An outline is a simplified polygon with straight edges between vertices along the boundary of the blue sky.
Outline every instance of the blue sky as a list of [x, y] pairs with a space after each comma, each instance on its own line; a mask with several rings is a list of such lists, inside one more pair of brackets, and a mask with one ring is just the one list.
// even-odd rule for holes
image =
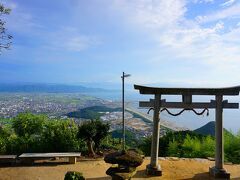
[[0, 0], [4, 4], [12, 9], [12, 13], [6, 18], [8, 31], [14, 36], [11, 50], [2, 52], [0, 56], [0, 82], [37, 82], [60, 83], [101, 82], [119, 82], [122, 71], [132, 74], [127, 82], [141, 84], [166, 83], [179, 85], [202, 86], [228, 86], [240, 84], [240, 0], [234, 0], [104, 0], [40, 0]]

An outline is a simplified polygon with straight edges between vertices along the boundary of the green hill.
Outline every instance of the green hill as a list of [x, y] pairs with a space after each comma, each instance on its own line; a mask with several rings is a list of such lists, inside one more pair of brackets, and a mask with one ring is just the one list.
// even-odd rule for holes
[[102, 115], [103, 114], [106, 112], [110, 112], [121, 111], [121, 108], [112, 108], [104, 106], [90, 106], [92, 107], [82, 108], [84, 109], [79, 109], [79, 110], [68, 113], [67, 116], [71, 118], [76, 118], [93, 119], [99, 119]]
[[[215, 136], [215, 121], [210, 121], [212, 122], [209, 122], [203, 126], [199, 128], [194, 130], [194, 132], [200, 134], [204, 135], [208, 135]], [[224, 128], [224, 134], [226, 134], [230, 135], [232, 133], [230, 132]]]

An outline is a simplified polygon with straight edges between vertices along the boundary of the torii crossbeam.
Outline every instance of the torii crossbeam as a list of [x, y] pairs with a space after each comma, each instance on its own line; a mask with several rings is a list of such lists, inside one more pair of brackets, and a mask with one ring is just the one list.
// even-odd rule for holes
[[[239, 95], [240, 86], [224, 88], [173, 88], [149, 87], [137, 85], [133, 85], [135, 89], [139, 90], [140, 94], [154, 95], [154, 99], [150, 99], [150, 101], [140, 101], [139, 104], [140, 107], [148, 108], [152, 108], [154, 110], [153, 121], [153, 129], [151, 149], [151, 160], [149, 165], [147, 165], [146, 171], [148, 175], [152, 175], [161, 176], [162, 172], [160, 165], [158, 163], [159, 139], [160, 125], [160, 119], [159, 117], [161, 108], [179, 108], [189, 110], [210, 108], [215, 109], [216, 114], [215, 117], [215, 137], [216, 141], [215, 154], [215, 166], [209, 168], [210, 175], [216, 178], [221, 178], [230, 179], [230, 173], [226, 172], [223, 166], [224, 159], [223, 136], [223, 109], [227, 108], [234, 109], [239, 109], [239, 103], [230, 103], [226, 100], [223, 101], [223, 96], [235, 96]], [[211, 100], [210, 102], [192, 102], [192, 95], [210, 95], [215, 96], [215, 100]], [[182, 102], [168, 102], [164, 99], [161, 99], [161, 95], [182, 95]]]

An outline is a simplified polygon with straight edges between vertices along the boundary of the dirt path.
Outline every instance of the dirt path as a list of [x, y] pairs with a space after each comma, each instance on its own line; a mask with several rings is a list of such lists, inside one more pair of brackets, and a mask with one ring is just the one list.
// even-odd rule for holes
[[[109, 166], [103, 160], [96, 161], [90, 160], [92, 161], [81, 161], [74, 165], [64, 164], [60, 164], [52, 163], [47, 165], [45, 164], [37, 164], [33, 166], [4, 167], [0, 167], [0, 180], [63, 180], [64, 176], [67, 171], [78, 171], [83, 173], [85, 177], [89, 180], [110, 180], [111, 178], [106, 175], [105, 172]], [[133, 179], [133, 180], [142, 179], [155, 180], [159, 179], [166, 180], [175, 180], [179, 179], [184, 180], [194, 179], [205, 180], [210, 179], [208, 175], [208, 168], [214, 164], [214, 162], [206, 160], [195, 160], [191, 159], [181, 160], [159, 160], [163, 171], [163, 176], [159, 177], [147, 177], [144, 172], [146, 165], [150, 162], [147, 158], [143, 164], [139, 167], [137, 172]], [[231, 174], [231, 179], [240, 180], [240, 165], [225, 165], [225, 167]]]

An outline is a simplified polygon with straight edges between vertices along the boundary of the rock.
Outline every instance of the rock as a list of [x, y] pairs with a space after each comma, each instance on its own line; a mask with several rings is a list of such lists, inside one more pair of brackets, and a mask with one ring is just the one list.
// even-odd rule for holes
[[113, 180], [124, 180], [128, 179], [128, 180], [132, 178], [136, 172], [136, 167], [141, 165], [143, 161], [143, 157], [134, 150], [130, 150], [126, 151], [120, 151], [111, 153], [106, 155], [104, 159], [105, 162], [108, 163], [114, 164], [113, 166], [109, 168], [106, 172], [107, 175], [111, 176]]
[[168, 157], [165, 159], [173, 161], [178, 161], [180, 159], [177, 157]]
[[206, 158], [211, 161], [215, 161], [215, 158], [209, 157]]
[[207, 159], [199, 158], [194, 158], [195, 161], [202, 162], [207, 162], [208, 160]]
[[158, 157], [158, 160], [166, 160], [166, 158], [164, 157]]
[[117, 151], [119, 152], [114, 152], [106, 155], [104, 159], [105, 162], [108, 163], [113, 164], [117, 164], [121, 166], [130, 167], [136, 167], [141, 165], [143, 161], [143, 159], [139, 154], [134, 151]]
[[112, 180], [122, 180], [131, 179], [136, 173], [136, 168], [132, 168], [134, 167], [130, 168], [126, 169], [127, 168], [122, 168], [114, 166], [110, 167], [106, 172], [106, 174], [112, 177]]

